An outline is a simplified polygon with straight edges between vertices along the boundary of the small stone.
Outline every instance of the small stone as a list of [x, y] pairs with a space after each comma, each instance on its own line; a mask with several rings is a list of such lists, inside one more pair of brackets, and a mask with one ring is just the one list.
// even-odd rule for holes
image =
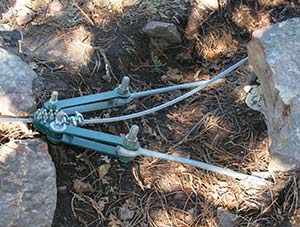
[[50, 13], [55, 13], [60, 12], [64, 10], [64, 5], [58, 0], [53, 0], [49, 5], [49, 9]]
[[128, 220], [132, 219], [134, 217], [135, 211], [132, 210], [127, 207], [129, 206], [126, 206], [126, 204], [120, 208], [120, 215], [121, 219], [125, 221]]
[[13, 31], [15, 29], [11, 28], [13, 27], [8, 24], [0, 24], [0, 31], [7, 31], [5, 32], [9, 31]]
[[22, 26], [20, 25], [24, 25], [28, 23], [33, 19], [33, 15], [31, 14], [25, 14], [27, 15], [23, 15], [17, 16], [16, 21], [17, 25]]
[[20, 25], [24, 25], [28, 23], [33, 20], [34, 16], [35, 16], [33, 11], [25, 6], [23, 7], [17, 11], [17, 15], [16, 20], [17, 25], [22, 26]]
[[98, 170], [97, 168], [98, 175], [100, 179], [104, 177], [108, 172], [111, 166], [111, 165], [107, 163], [105, 164], [104, 164], [98, 167]]
[[[261, 90], [261, 87], [256, 85], [252, 85], [250, 89], [246, 97], [246, 98], [245, 102], [248, 107], [252, 109], [263, 113], [264, 111], [264, 102]], [[247, 87], [243, 88], [247, 90]]]
[[222, 227], [231, 227], [235, 226], [235, 221], [236, 221], [238, 217], [236, 215], [224, 210], [220, 208], [218, 208], [217, 211], [217, 216], [219, 220], [219, 225], [217, 226]]
[[79, 194], [88, 193], [92, 192], [93, 191], [93, 187], [90, 183], [86, 183], [79, 180], [75, 180], [73, 183], [73, 187], [72, 188], [74, 191], [75, 192]]
[[168, 81], [168, 76], [166, 75], [162, 75], [164, 76], [161, 76], [160, 80], [161, 78], [161, 81], [166, 82]]
[[157, 21], [149, 21], [142, 29], [144, 33], [148, 35], [152, 43], [155, 43], [157, 46], [157, 42], [161, 42], [163, 46], [163, 48], [166, 44], [166, 42], [170, 45], [179, 44], [183, 41], [180, 34], [175, 24]]

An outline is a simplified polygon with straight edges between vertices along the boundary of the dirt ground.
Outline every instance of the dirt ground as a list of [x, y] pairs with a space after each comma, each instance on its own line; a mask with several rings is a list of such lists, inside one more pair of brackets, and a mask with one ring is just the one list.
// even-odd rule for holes
[[[32, 22], [24, 26], [16, 26], [16, 31], [9, 34], [8, 45], [12, 51], [19, 50], [22, 39], [23, 57], [35, 70], [40, 77], [35, 83], [36, 99], [40, 106], [48, 99], [53, 90], [58, 91], [61, 99], [106, 91], [115, 87], [124, 75], [130, 76], [132, 90], [137, 91], [210, 78], [246, 56], [246, 45], [255, 29], [296, 16], [300, 16], [300, 2], [279, 0], [252, 0], [220, 2], [218, 11], [203, 10], [196, 1], [180, 0], [155, 0], [125, 1], [125, 5], [102, 6], [100, 1], [64, 1], [64, 10], [58, 14], [50, 14], [46, 1], [36, 1], [33, 5], [36, 15]], [[49, 150], [57, 169], [58, 202], [52, 227], [94, 227], [101, 226], [118, 227], [175, 226], [300, 226], [300, 206], [299, 202], [300, 182], [297, 176], [277, 176], [277, 186], [271, 189], [263, 189], [227, 177], [180, 164], [144, 157], [129, 163], [122, 163], [118, 160], [93, 151], [62, 145], [57, 146], [49, 144]], [[140, 125], [141, 131], [139, 136], [141, 145], [146, 148], [187, 157], [246, 173], [267, 171], [268, 161], [268, 141], [266, 127], [263, 117], [260, 113], [250, 110], [244, 103], [245, 94], [242, 88], [248, 83], [249, 67], [245, 65], [227, 77], [224, 82], [210, 87], [188, 99], [172, 107], [142, 118], [121, 122], [89, 126], [88, 128], [118, 135], [127, 133], [132, 124]], [[175, 23], [183, 36], [183, 43], [164, 50], [157, 49], [149, 44], [149, 40], [142, 32], [143, 25], [151, 19]], [[168, 94], [136, 100], [128, 108], [108, 110], [85, 117], [105, 117], [123, 115], [143, 110], [167, 101], [184, 93], [179, 91]], [[56, 54], [55, 49], [65, 48], [64, 43], [74, 43], [75, 48], [67, 48], [64, 54]], [[11, 1], [0, 1], [0, 12], [5, 12], [11, 5]], [[96, 48], [82, 51], [88, 44]], [[14, 20], [2, 21], [14, 25]], [[80, 40], [79, 47], [74, 40]]]

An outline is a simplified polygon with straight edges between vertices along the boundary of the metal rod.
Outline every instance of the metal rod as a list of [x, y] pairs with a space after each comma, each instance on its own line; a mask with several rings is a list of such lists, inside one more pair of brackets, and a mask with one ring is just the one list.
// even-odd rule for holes
[[4, 123], [15, 122], [19, 122], [32, 123], [33, 122], [33, 118], [19, 118], [7, 117], [9, 118], [4, 117], [0, 117], [0, 121], [2, 124], [2, 122]]
[[149, 114], [150, 114], [173, 105], [193, 95], [206, 87], [220, 79], [236, 69], [237, 68], [243, 64], [249, 59], [246, 57], [230, 67], [225, 70], [210, 80], [202, 84], [196, 88], [188, 92], [183, 95], [176, 98], [168, 102], [152, 108], [147, 110], [136, 113], [131, 114], [117, 117], [107, 118], [101, 118], [89, 119], [84, 121], [83, 124], [89, 124], [106, 123], [111, 122], [122, 121], [139, 117]]
[[137, 152], [139, 156], [140, 155], [148, 156], [162, 159], [170, 161], [189, 165], [193, 166], [210, 171], [218, 173], [238, 179], [243, 180], [249, 181], [250, 182], [261, 185], [269, 185], [272, 183], [268, 181], [259, 177], [245, 174], [213, 165], [198, 161], [189, 159], [187, 158], [174, 156], [142, 148], [139, 148]]
[[203, 80], [205, 81], [199, 81], [188, 83], [182, 84], [166, 87], [154, 89], [149, 90], [145, 91], [137, 92], [132, 93], [130, 98], [133, 99], [139, 98], [142, 97], [154, 95], [158, 94], [165, 93], [172, 91], [178, 90], [189, 89], [187, 88], [197, 87], [209, 81], [207, 80]]

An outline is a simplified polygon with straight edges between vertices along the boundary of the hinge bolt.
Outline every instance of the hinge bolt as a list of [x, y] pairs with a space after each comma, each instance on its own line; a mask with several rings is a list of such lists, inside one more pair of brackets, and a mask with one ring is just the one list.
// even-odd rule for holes
[[59, 111], [56, 116], [55, 120], [55, 124], [58, 126], [63, 126], [61, 125], [65, 124], [66, 120], [65, 119], [65, 113], [63, 111]]
[[118, 92], [123, 95], [127, 94], [129, 92], [129, 88], [130, 78], [126, 76], [122, 78], [122, 81], [120, 85], [119, 86]]
[[58, 99], [58, 92], [57, 91], [53, 91], [50, 98], [49, 102], [52, 104], [53, 104], [57, 103]]
[[133, 125], [130, 129], [129, 133], [125, 136], [125, 145], [130, 147], [135, 146], [138, 141], [138, 140], [137, 136], [139, 131], [139, 127], [137, 125]]
[[61, 110], [62, 111], [57, 112], [55, 119], [56, 120], [50, 123], [50, 128], [55, 131], [58, 132], [62, 132], [66, 129], [67, 125], [66, 126], [67, 118], [67, 117], [65, 113]]

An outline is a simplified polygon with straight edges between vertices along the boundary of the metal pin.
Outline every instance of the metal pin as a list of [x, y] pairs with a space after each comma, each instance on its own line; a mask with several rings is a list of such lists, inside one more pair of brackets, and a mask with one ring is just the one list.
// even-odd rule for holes
[[49, 102], [52, 104], [53, 104], [57, 103], [58, 99], [58, 92], [57, 91], [53, 91], [50, 98]]
[[42, 118], [42, 116], [41, 109], [38, 109], [36, 113], [37, 119], [39, 122]]
[[136, 141], [137, 139], [137, 135], [139, 131], [139, 127], [137, 125], [133, 125], [130, 129], [130, 130], [127, 136], [126, 135], [127, 139], [128, 139], [132, 141]]
[[61, 126], [64, 125], [65, 121], [65, 114], [62, 110], [58, 112], [55, 119], [55, 123], [57, 126]]
[[129, 133], [125, 136], [125, 140], [124, 141], [126, 146], [131, 147], [135, 146], [138, 140], [137, 136], [139, 131], [139, 127], [137, 125], [133, 125], [130, 129]]
[[119, 87], [119, 92], [122, 94], [127, 94], [127, 93], [129, 89], [130, 78], [126, 76], [125, 75], [122, 79], [122, 81]]
[[127, 90], [129, 86], [130, 80], [130, 78], [126, 76], [125, 75], [122, 79], [121, 86], [122, 89], [126, 89]]
[[50, 123], [50, 127], [53, 131], [57, 132], [61, 132], [60, 133], [64, 131], [67, 127], [66, 120], [67, 122], [67, 117], [65, 113], [61, 110], [62, 111], [57, 112], [55, 119], [56, 120]]

